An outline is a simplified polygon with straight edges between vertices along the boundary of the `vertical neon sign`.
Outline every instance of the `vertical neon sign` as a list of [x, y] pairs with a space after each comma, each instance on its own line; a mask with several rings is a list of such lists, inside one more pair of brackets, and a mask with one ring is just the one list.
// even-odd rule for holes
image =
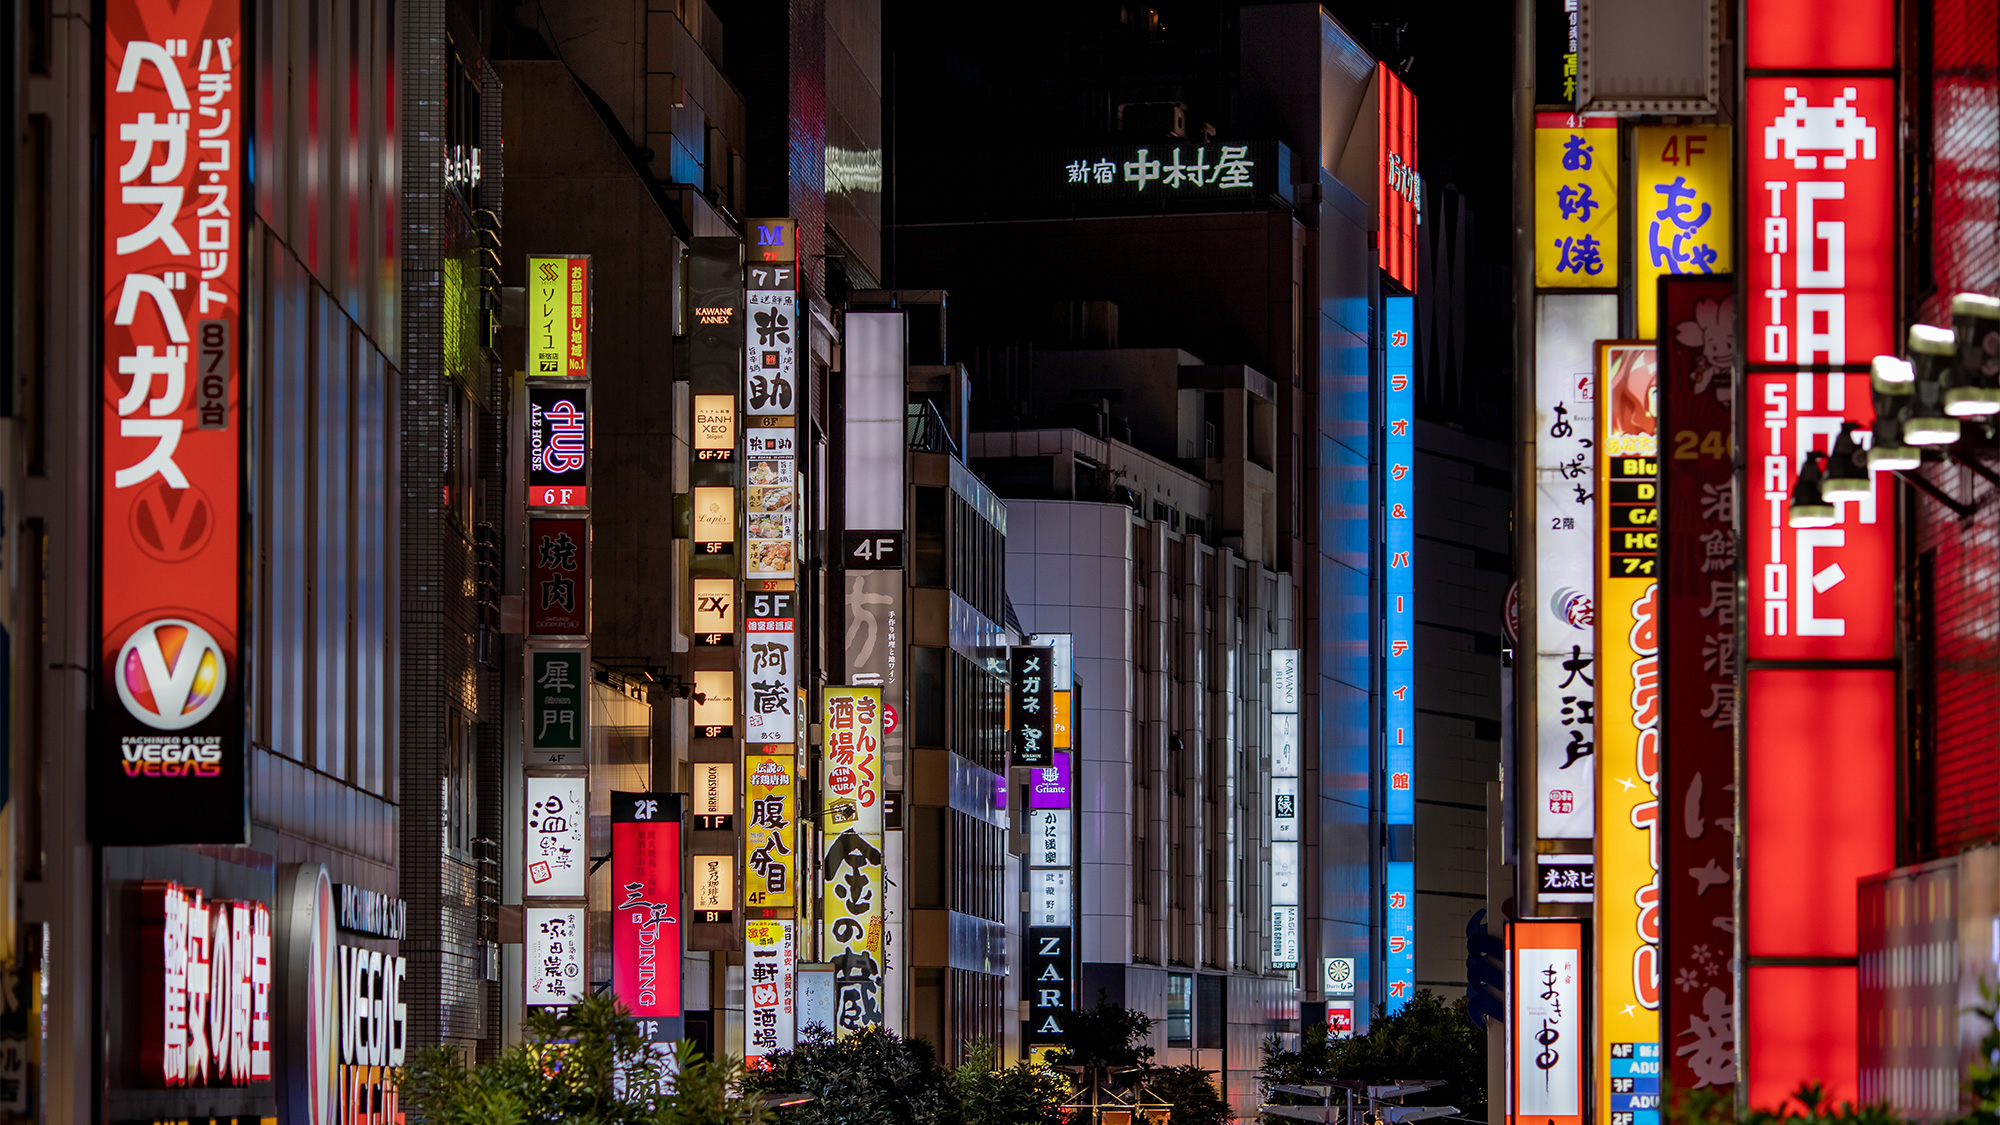
[[1414, 380], [1413, 297], [1390, 296], [1384, 299], [1385, 365], [1383, 479], [1385, 521], [1384, 670], [1385, 822], [1390, 826], [1385, 919], [1386, 941], [1387, 1009], [1392, 1015], [1405, 1004], [1414, 988], [1414, 877], [1411, 838], [1414, 821], [1414, 602], [1413, 563], [1414, 527]]

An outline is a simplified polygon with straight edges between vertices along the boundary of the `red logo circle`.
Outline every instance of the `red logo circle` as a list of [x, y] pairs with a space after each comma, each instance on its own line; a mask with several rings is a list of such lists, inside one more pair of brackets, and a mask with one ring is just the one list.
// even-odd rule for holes
[[149, 556], [164, 563], [184, 562], [200, 554], [212, 537], [218, 521], [214, 507], [204, 492], [193, 486], [183, 489], [170, 488], [162, 479], [133, 498], [128, 522], [132, 540]]

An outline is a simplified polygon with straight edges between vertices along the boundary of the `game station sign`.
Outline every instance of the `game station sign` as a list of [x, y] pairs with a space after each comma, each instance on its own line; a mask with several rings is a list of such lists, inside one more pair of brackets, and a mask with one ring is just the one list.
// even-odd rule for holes
[[248, 842], [248, 817], [239, 633], [241, 616], [242, 290], [245, 219], [242, 79], [248, 50], [239, 0], [108, 0], [103, 9], [101, 311], [98, 658], [90, 775], [89, 832], [100, 843], [134, 845]]
[[1893, 867], [1897, 745], [1896, 490], [1878, 479], [1867, 496], [1835, 499], [1831, 525], [1794, 528], [1787, 514], [1802, 456], [1829, 449], [1846, 421], [1868, 428], [1874, 415], [1867, 361], [1898, 344], [1896, 13], [1892, 0], [1746, 0], [1740, 155], [1743, 259], [1738, 296], [1746, 384], [1737, 395], [1742, 546], [1744, 665], [1735, 700], [1744, 772], [1736, 794], [1741, 1012], [1719, 1006], [1713, 1023], [1677, 1045], [1722, 1074], [1726, 1058], [1740, 1066], [1749, 1105], [1775, 1108], [1805, 1081], [1823, 1083], [1830, 1100], [1858, 1098], [1857, 878]]

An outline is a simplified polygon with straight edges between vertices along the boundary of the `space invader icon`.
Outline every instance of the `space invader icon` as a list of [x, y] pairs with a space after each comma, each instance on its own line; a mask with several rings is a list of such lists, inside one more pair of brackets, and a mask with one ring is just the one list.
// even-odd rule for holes
[[1811, 106], [1796, 87], [1787, 87], [1784, 95], [1791, 105], [1765, 131], [1766, 159], [1778, 159], [1781, 144], [1784, 159], [1790, 159], [1797, 169], [1818, 169], [1821, 158], [1828, 169], [1843, 169], [1853, 159], [1874, 159], [1876, 155], [1876, 129], [1851, 107], [1857, 88], [1847, 86], [1828, 108]]

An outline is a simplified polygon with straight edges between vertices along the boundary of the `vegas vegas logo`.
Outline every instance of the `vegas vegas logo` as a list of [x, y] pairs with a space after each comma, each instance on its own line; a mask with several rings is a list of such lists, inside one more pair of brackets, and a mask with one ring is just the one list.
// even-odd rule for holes
[[185, 619], [169, 618], [142, 624], [123, 644], [113, 670], [119, 696], [130, 714], [151, 728], [166, 731], [184, 730], [205, 720], [220, 705], [226, 681], [226, 664], [220, 645], [208, 631]]

